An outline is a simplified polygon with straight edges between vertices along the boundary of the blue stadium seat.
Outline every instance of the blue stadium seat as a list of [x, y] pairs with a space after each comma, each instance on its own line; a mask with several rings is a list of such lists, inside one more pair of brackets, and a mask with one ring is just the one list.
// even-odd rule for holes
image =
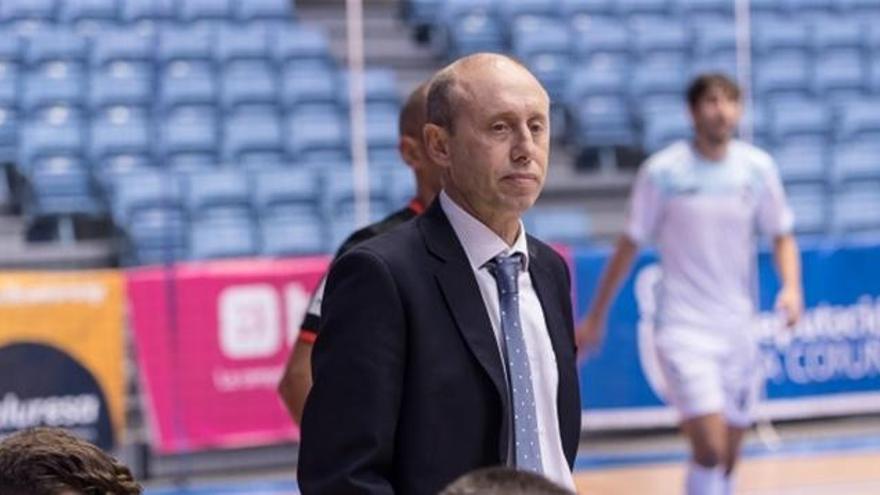
[[38, 71], [54, 77], [71, 77], [83, 75], [86, 64], [87, 48], [86, 39], [70, 30], [64, 29], [53, 29], [35, 33], [30, 38], [25, 51], [25, 62], [31, 70]]
[[629, 79], [628, 92], [635, 107], [640, 108], [651, 106], [654, 101], [671, 103], [680, 108], [684, 106], [684, 94], [688, 81], [685, 74], [678, 68], [655, 62], [637, 65], [634, 69], [632, 75]]
[[783, 141], [772, 149], [772, 154], [778, 166], [781, 177], [785, 182], [804, 181], [825, 182], [829, 177], [829, 151], [825, 140], [809, 139], [798, 139], [800, 140]]
[[93, 34], [119, 22], [119, 6], [117, 0], [78, 0], [72, 1], [68, 0], [59, 2], [58, 23], [73, 27], [79, 33]]
[[875, 0], [844, 0], [844, 8], [849, 15], [853, 15], [860, 18], [871, 19], [876, 19], [879, 14], [880, 16], [880, 7]]
[[178, 9], [177, 16], [179, 20], [187, 23], [202, 22], [228, 22], [234, 20], [235, 16], [231, 0], [178, 0]]
[[677, 3], [688, 24], [696, 26], [703, 25], [712, 22], [728, 22], [733, 23], [734, 19], [734, 2], [727, 0], [684, 0]]
[[321, 178], [318, 170], [306, 167], [266, 170], [261, 170], [253, 173], [253, 203], [259, 218], [287, 216], [299, 216], [304, 215], [316, 217], [321, 214]]
[[288, 0], [247, 0], [243, 1], [239, 0], [237, 3], [236, 17], [239, 21], [248, 23], [257, 22], [263, 25], [275, 23], [283, 24], [291, 22], [294, 18], [295, 2]]
[[609, 96], [623, 98], [627, 97], [627, 86], [629, 75], [626, 70], [619, 68], [596, 67], [589, 64], [578, 64], [571, 72], [565, 92], [565, 101], [570, 109], [576, 108], [580, 102], [587, 98], [599, 96]]
[[[743, 117], [743, 121], [747, 121], [751, 129], [751, 141], [760, 147], [768, 147], [772, 142], [772, 134], [770, 130], [770, 112], [767, 107], [766, 103], [756, 102], [751, 107], [744, 110]], [[748, 136], [742, 136], [747, 138]]]
[[142, 265], [167, 264], [186, 258], [187, 250], [188, 224], [184, 210], [179, 207], [157, 207], [142, 210], [132, 217], [127, 224], [121, 227], [128, 245], [122, 254], [122, 261], [124, 265]]
[[592, 234], [592, 228], [589, 215], [583, 207], [559, 206], [538, 206], [529, 210], [524, 222], [529, 233], [546, 242], [574, 244], [584, 244]]
[[0, 72], [0, 163], [9, 163], [14, 161], [15, 157], [18, 129], [18, 115], [19, 113], [17, 104], [19, 91], [17, 78], [13, 76]]
[[218, 31], [215, 56], [222, 70], [257, 71], [270, 71], [274, 69], [269, 44], [268, 33], [264, 26], [237, 26], [225, 27]]
[[812, 75], [810, 71], [810, 66], [805, 57], [793, 54], [780, 57], [764, 58], [753, 67], [754, 89], [756, 96], [764, 101], [771, 102], [795, 98], [807, 98], [811, 96], [811, 85]]
[[155, 99], [155, 92], [153, 87], [152, 78], [148, 76], [116, 75], [110, 72], [94, 72], [89, 85], [88, 105], [93, 116], [106, 116], [120, 108], [126, 109], [128, 114], [135, 114], [142, 117], [146, 117]]
[[114, 222], [119, 226], [126, 226], [133, 219], [143, 212], [159, 209], [179, 209], [182, 214], [185, 210], [185, 198], [183, 185], [179, 177], [171, 173], [154, 170], [150, 170], [145, 172], [128, 174], [119, 178], [117, 182], [113, 187], [113, 194], [110, 200], [111, 212]]
[[211, 74], [213, 70], [213, 47], [216, 40], [211, 29], [196, 27], [188, 27], [168, 26], [160, 31], [156, 53], [157, 61], [161, 70], [180, 76], [196, 73], [201, 74]]
[[238, 258], [256, 256], [260, 252], [255, 235], [253, 223], [249, 220], [228, 219], [219, 220], [212, 219], [192, 222], [190, 226], [189, 259], [194, 260], [207, 260], [225, 258]]
[[835, 17], [826, 17], [814, 22], [812, 27], [815, 52], [817, 57], [824, 63], [824, 59], [833, 53], [842, 52], [858, 56], [866, 46], [866, 32], [865, 27], [860, 20], [854, 17]]
[[774, 139], [777, 143], [781, 143], [797, 139], [820, 140], [826, 140], [830, 137], [832, 124], [832, 114], [828, 107], [821, 101], [812, 99], [803, 100], [791, 99], [772, 104], [770, 108], [771, 112], [770, 129]]
[[393, 208], [398, 208], [409, 203], [416, 196], [417, 188], [415, 177], [412, 170], [405, 163], [399, 162], [387, 171], [388, 183], [387, 194], [389, 205]]
[[556, 17], [558, 10], [557, 2], [553, 0], [509, 0], [499, 3], [498, 10], [505, 23], [510, 26], [517, 22], [540, 19], [550, 19]]
[[754, 21], [760, 22], [766, 19], [776, 18], [782, 15], [788, 14], [783, 1], [777, 0], [750, 0], [750, 4], [751, 16]]
[[[322, 198], [325, 210], [330, 219], [338, 219], [353, 218], [355, 211], [355, 188], [353, 170], [349, 168], [327, 168], [324, 174]], [[385, 186], [385, 175], [373, 173], [369, 176], [368, 181], [371, 215], [371, 221], [379, 220], [388, 212], [389, 208], [388, 190]]]
[[218, 161], [217, 152], [218, 148], [216, 123], [214, 119], [182, 116], [168, 119], [158, 127], [159, 135], [159, 151], [161, 163], [169, 167], [177, 169], [185, 168], [191, 165], [216, 165]]
[[874, 94], [880, 93], [880, 55], [875, 55], [868, 65], [867, 86], [868, 91]]
[[38, 218], [76, 215], [101, 216], [104, 211], [88, 169], [81, 161], [70, 157], [59, 157], [46, 161], [28, 172], [28, 199], [24, 205], [25, 215], [32, 221]]
[[325, 32], [313, 27], [295, 24], [275, 30], [272, 44], [274, 56], [278, 65], [283, 69], [293, 66], [300, 68], [313, 67], [320, 69], [333, 69], [335, 65], [330, 55], [329, 42]]
[[399, 109], [396, 110], [388, 109], [387, 110], [368, 113], [366, 117], [366, 133], [369, 156], [371, 163], [375, 162], [382, 163], [393, 162], [398, 156], [398, 142], [399, 136], [398, 121]]
[[261, 163], [277, 163], [283, 160], [284, 156], [282, 138], [282, 129], [277, 116], [272, 114], [258, 115], [229, 116], [224, 123], [224, 134], [222, 155], [224, 160], [230, 163], [241, 165], [251, 168], [256, 167]]
[[337, 71], [322, 68], [307, 67], [303, 68], [289, 67], [282, 74], [281, 93], [280, 97], [283, 108], [288, 111], [298, 111], [335, 112], [339, 111], [339, 103], [338, 98], [340, 85]]
[[29, 118], [38, 118], [55, 121], [62, 120], [76, 120], [82, 116], [82, 109], [86, 99], [85, 88], [85, 82], [79, 77], [50, 77], [39, 73], [29, 74], [21, 83], [22, 90], [19, 105], [24, 115]]
[[671, 0], [618, 0], [617, 5], [618, 14], [625, 17], [659, 17], [671, 14], [672, 4]]
[[446, 0], [441, 13], [442, 36], [438, 36], [438, 50], [449, 58], [457, 58], [464, 55], [480, 51], [490, 51], [501, 52], [505, 51], [504, 32], [497, 10], [497, 3], [493, 0]]
[[83, 133], [79, 126], [70, 124], [64, 125], [53, 125], [40, 121], [27, 123], [21, 129], [16, 165], [24, 176], [28, 171], [38, 168], [43, 163], [56, 158], [67, 158], [78, 161], [82, 159], [84, 150], [83, 141]]
[[0, 77], [17, 77], [21, 71], [21, 66], [23, 62], [24, 50], [24, 41], [13, 31], [4, 29], [0, 29]]
[[212, 115], [218, 99], [219, 90], [216, 78], [208, 74], [192, 74], [177, 76], [172, 73], [165, 73], [160, 81], [158, 97], [158, 107], [162, 114], [167, 115], [173, 114], [180, 107], [186, 107], [194, 111], [199, 111], [206, 115]]
[[572, 62], [571, 51], [571, 33], [564, 21], [556, 19], [550, 20], [545, 19], [538, 21], [532, 20], [515, 23], [512, 33], [512, 46], [513, 54], [527, 65], [543, 84], [551, 96], [551, 101], [562, 97]]
[[861, 181], [842, 185], [836, 190], [832, 200], [832, 227], [835, 233], [848, 233], [866, 230], [874, 230], [880, 228], [880, 181]]
[[569, 19], [578, 22], [585, 21], [594, 16], [611, 16], [616, 14], [616, 4], [615, 0], [561, 0], [558, 5], [560, 16], [565, 19]]
[[828, 17], [840, 13], [836, 10], [843, 5], [840, 0], [782, 0], [781, 3], [783, 9], [792, 14], [796, 15], [801, 18], [808, 17]]
[[[384, 113], [390, 111], [398, 111], [400, 104], [400, 92], [398, 87], [395, 73], [391, 69], [376, 67], [369, 67], [364, 72], [364, 85], [366, 104], [366, 113]], [[349, 102], [349, 75], [346, 71], [341, 73], [338, 100], [346, 110]]]
[[678, 110], [666, 114], [652, 113], [644, 116], [642, 148], [646, 153], [653, 153], [679, 140], [692, 138], [693, 134], [692, 124], [690, 119], [684, 110], [683, 105], [679, 105]]
[[275, 112], [278, 108], [278, 82], [274, 73], [242, 68], [222, 72], [220, 99], [221, 109], [227, 113], [258, 113]]
[[573, 39], [573, 55], [581, 62], [593, 63], [600, 62], [605, 65], [628, 65], [630, 56], [630, 33], [625, 24], [612, 18], [608, 19], [593, 18], [586, 22], [574, 26]]
[[598, 147], [631, 146], [635, 145], [635, 136], [628, 106], [625, 97], [619, 96], [597, 96], [585, 98], [574, 108], [574, 114], [573, 137], [577, 146], [582, 149], [586, 147]]
[[787, 199], [795, 217], [795, 232], [799, 234], [813, 234], [825, 232], [828, 226], [829, 214], [827, 207], [828, 203], [828, 196], [824, 184], [818, 183], [811, 184], [795, 184], [786, 186]]
[[152, 139], [150, 126], [146, 120], [138, 119], [131, 119], [115, 122], [108, 119], [102, 119], [91, 122], [89, 154], [95, 171], [117, 170], [151, 166], [154, 162], [152, 155]]
[[876, 139], [856, 139], [849, 141], [837, 142], [832, 154], [832, 163], [835, 180], [842, 181], [860, 179], [880, 179], [880, 142]]
[[311, 112], [295, 112], [287, 117], [285, 121], [286, 129], [285, 140], [288, 156], [294, 160], [303, 161], [336, 161], [348, 159], [348, 132], [346, 123], [342, 120], [338, 114]]
[[92, 71], [105, 72], [121, 76], [153, 77], [156, 40], [155, 36], [149, 35], [133, 35], [129, 29], [118, 28], [110, 30], [105, 30], [93, 38], [90, 63]]
[[120, 18], [126, 24], [133, 25], [141, 33], [147, 33], [155, 31], [155, 28], [161, 23], [172, 21], [175, 17], [175, 8], [176, 0], [121, 0]]
[[0, 5], [0, 24], [9, 27], [21, 33], [34, 31], [53, 22], [56, 14], [56, 0], [4, 0]]
[[323, 253], [328, 251], [323, 220], [311, 215], [280, 215], [261, 218], [260, 225], [260, 234], [261, 254], [268, 256], [302, 256]]
[[837, 103], [860, 98], [866, 96], [867, 83], [867, 72], [864, 64], [859, 56], [853, 53], [836, 53], [823, 58], [821, 64], [814, 73], [813, 82], [813, 89], [817, 96], [828, 102]]
[[695, 34], [694, 38], [696, 55], [702, 57], [708, 57], [716, 55], [719, 53], [735, 53], [737, 46], [737, 36], [735, 24], [728, 22], [714, 22], [703, 25], [695, 26]]
[[247, 220], [252, 219], [249, 177], [244, 171], [230, 169], [207, 172], [195, 173], [188, 175], [188, 184], [187, 205], [190, 219], [197, 221], [212, 219], [225, 219], [229, 218]]
[[656, 64], [662, 61], [669, 65], [682, 67], [690, 62], [692, 42], [690, 31], [683, 22], [671, 19], [661, 19], [645, 18], [631, 23], [632, 35], [632, 43], [636, 55], [642, 63], [650, 62]]
[[812, 47], [809, 25], [805, 22], [796, 19], [786, 18], [780, 18], [756, 23], [753, 32], [753, 49], [756, 59], [760, 60], [769, 57], [777, 57], [783, 54], [794, 54], [803, 56], [808, 54]]
[[880, 138], [880, 102], [872, 98], [868, 98], [864, 100], [849, 102], [842, 106], [840, 116], [836, 128], [838, 141], [849, 141], [859, 139], [866, 139], [871, 138], [876, 139]]

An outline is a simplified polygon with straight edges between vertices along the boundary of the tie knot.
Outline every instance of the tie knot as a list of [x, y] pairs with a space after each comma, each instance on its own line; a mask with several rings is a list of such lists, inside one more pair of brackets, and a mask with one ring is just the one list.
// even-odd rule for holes
[[523, 257], [521, 253], [515, 253], [508, 256], [499, 256], [489, 261], [488, 268], [495, 278], [500, 292], [505, 293], [514, 293], [518, 292], [517, 278], [523, 264], [522, 261]]

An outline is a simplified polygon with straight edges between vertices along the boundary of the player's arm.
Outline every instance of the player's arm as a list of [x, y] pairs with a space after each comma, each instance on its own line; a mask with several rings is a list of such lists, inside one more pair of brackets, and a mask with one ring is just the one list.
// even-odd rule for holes
[[803, 313], [803, 300], [801, 278], [801, 269], [800, 254], [796, 239], [793, 234], [785, 234], [774, 237], [774, 258], [779, 276], [781, 280], [781, 288], [776, 299], [776, 309], [785, 313], [788, 327], [792, 327], [797, 323]]
[[608, 311], [623, 281], [629, 273], [640, 244], [651, 238], [660, 221], [663, 202], [663, 195], [655, 183], [649, 164], [644, 164], [634, 182], [630, 202], [627, 223], [624, 234], [620, 236], [598, 284], [587, 315], [576, 330], [576, 339], [580, 359], [599, 347], [603, 338]]
[[586, 317], [579, 325], [576, 331], [576, 339], [580, 357], [599, 346], [602, 340], [608, 311], [619, 289], [622, 282], [628, 274], [638, 250], [638, 244], [631, 239], [627, 234], [620, 236], [608, 263], [605, 268], [601, 277]]
[[311, 367], [311, 356], [313, 345], [313, 340], [306, 340], [305, 335], [315, 335], [302, 329], [299, 337], [288, 360], [277, 390], [295, 423], [300, 424], [306, 398], [312, 386]]

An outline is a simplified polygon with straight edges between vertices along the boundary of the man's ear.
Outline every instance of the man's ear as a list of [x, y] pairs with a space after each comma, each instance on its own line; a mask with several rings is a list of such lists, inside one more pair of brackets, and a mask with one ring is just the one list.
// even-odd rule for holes
[[449, 136], [447, 130], [435, 124], [427, 123], [423, 129], [423, 136], [425, 144], [425, 148], [429, 158], [434, 162], [445, 168], [449, 167], [451, 163], [451, 157], [449, 147]]
[[408, 166], [414, 170], [421, 168], [423, 160], [421, 146], [413, 136], [404, 135], [399, 138], [398, 149], [403, 160]]

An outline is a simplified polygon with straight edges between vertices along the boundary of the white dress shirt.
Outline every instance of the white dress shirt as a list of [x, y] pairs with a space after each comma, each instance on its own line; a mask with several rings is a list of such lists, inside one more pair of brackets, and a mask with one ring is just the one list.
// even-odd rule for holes
[[575, 489], [572, 474], [563, 452], [559, 429], [557, 405], [558, 371], [555, 353], [552, 346], [542, 308], [528, 271], [529, 258], [525, 230], [521, 222], [519, 235], [511, 247], [494, 232], [455, 203], [445, 192], [441, 190], [440, 199], [441, 205], [463, 247], [477, 281], [499, 348], [499, 354], [503, 356], [502, 347], [503, 337], [500, 324], [500, 305], [496, 279], [486, 267], [487, 262], [498, 256], [519, 253], [523, 255], [524, 267], [518, 278], [520, 315], [529, 361], [537, 411], [537, 420], [544, 475], [551, 480], [571, 490]]

